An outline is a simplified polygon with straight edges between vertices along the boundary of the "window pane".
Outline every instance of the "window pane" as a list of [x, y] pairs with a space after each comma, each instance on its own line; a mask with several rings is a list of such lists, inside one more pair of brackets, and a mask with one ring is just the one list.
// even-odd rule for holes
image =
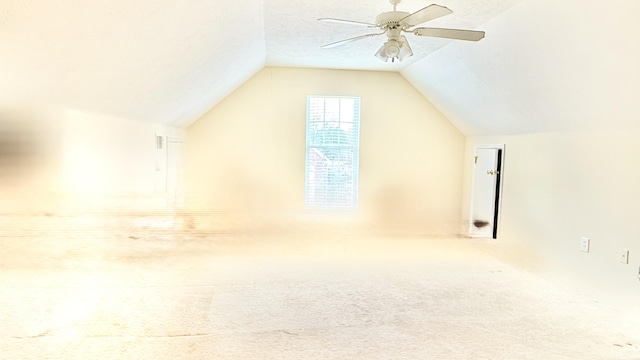
[[357, 205], [359, 107], [359, 99], [351, 97], [309, 97], [307, 113], [307, 146], [305, 200], [307, 207], [322, 209], [354, 209]]
[[309, 100], [308, 111], [308, 121], [317, 121], [324, 122], [324, 99], [320, 98], [313, 98]]
[[353, 208], [355, 201], [355, 186], [353, 166], [355, 162], [355, 150], [341, 147], [333, 148], [323, 148], [313, 147], [309, 149], [309, 155], [307, 163], [307, 173], [310, 180], [307, 185], [307, 204], [313, 207], [318, 207], [330, 209], [348, 209]]
[[344, 99], [341, 103], [340, 114], [341, 122], [353, 122], [354, 116], [354, 109], [355, 103], [354, 99]]

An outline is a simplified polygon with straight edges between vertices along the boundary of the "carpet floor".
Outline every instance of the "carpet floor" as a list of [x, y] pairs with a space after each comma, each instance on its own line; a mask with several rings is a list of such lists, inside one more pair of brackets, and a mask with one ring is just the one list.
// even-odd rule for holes
[[563, 289], [529, 273], [504, 263], [488, 254], [486, 240], [394, 237], [298, 236], [211, 234], [140, 228], [112, 228], [102, 231], [31, 231], [14, 227], [13, 232], [3, 232], [0, 283], [0, 359], [495, 359], [640, 359], [640, 327], [623, 326], [611, 320], [611, 308]]

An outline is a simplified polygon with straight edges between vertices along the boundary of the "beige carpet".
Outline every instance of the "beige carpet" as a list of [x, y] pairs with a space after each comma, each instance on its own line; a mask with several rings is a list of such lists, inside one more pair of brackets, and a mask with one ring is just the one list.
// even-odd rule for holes
[[161, 229], [165, 225], [111, 226], [90, 217], [61, 219], [54, 216], [3, 217], [0, 287], [0, 359], [542, 359], [640, 359], [640, 328], [611, 321], [613, 310], [600, 303], [572, 294], [524, 271], [511, 267], [488, 255], [487, 240], [334, 236], [300, 234], [296, 236], [216, 235]]

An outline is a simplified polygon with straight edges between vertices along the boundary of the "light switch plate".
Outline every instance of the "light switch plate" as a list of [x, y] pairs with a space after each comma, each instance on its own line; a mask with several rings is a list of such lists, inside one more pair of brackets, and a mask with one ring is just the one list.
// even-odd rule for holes
[[588, 253], [590, 250], [590, 239], [585, 237], [582, 237], [581, 240], [580, 251]]

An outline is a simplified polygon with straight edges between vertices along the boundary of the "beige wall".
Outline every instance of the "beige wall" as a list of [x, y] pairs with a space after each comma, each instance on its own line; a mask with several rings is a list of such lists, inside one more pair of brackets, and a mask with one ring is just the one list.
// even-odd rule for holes
[[156, 185], [166, 173], [166, 153], [155, 150], [155, 135], [183, 137], [183, 130], [100, 114], [90, 113], [59, 107], [30, 105], [0, 110], [2, 132], [12, 136], [3, 138], [0, 154], [0, 176], [2, 180], [0, 191], [3, 198], [2, 211], [37, 210], [51, 212], [79, 204], [94, 205], [107, 202], [113, 202], [122, 197], [128, 198], [156, 192]]
[[360, 214], [374, 227], [386, 227], [426, 233], [458, 233], [460, 225], [464, 136], [399, 74], [388, 72], [321, 70], [267, 67], [187, 129], [187, 190], [190, 194], [188, 202], [194, 209], [262, 213], [300, 213], [304, 206], [305, 133], [306, 101], [307, 95], [346, 95], [361, 97], [361, 122], [359, 194]]
[[[470, 188], [472, 150], [476, 144], [505, 143], [504, 183], [499, 241], [519, 247], [522, 251], [504, 254], [505, 260], [534, 269], [568, 285], [595, 291], [598, 296], [611, 300], [637, 304], [640, 293], [638, 274], [640, 263], [640, 240], [638, 233], [640, 210], [640, 169], [637, 161], [640, 150], [639, 132], [635, 131], [554, 133], [468, 138], [465, 171], [465, 190]], [[580, 251], [580, 237], [591, 238], [591, 251], [587, 254]], [[619, 254], [622, 249], [630, 250], [629, 265], [619, 264]], [[465, 209], [464, 217], [468, 219], [469, 192], [466, 190], [463, 202]]]

